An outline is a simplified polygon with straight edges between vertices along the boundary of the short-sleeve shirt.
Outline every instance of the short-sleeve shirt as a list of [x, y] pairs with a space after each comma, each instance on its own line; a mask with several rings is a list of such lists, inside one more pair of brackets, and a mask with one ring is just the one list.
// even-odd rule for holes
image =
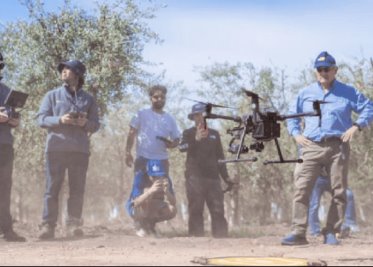
[[129, 125], [137, 130], [137, 144], [136, 149], [137, 157], [143, 157], [149, 159], [156, 159], [161, 160], [168, 159], [168, 155], [167, 148], [165, 144], [162, 140], [157, 139], [157, 136], [168, 138], [174, 140], [180, 138], [180, 133], [177, 126], [175, 119], [169, 114], [165, 112], [161, 113], [154, 112], [151, 108], [141, 110], [133, 117]]

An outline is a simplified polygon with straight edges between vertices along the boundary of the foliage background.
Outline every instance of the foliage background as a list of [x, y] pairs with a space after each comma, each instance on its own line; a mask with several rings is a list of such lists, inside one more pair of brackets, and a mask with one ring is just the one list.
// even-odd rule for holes
[[[91, 157], [85, 199], [84, 217], [87, 223], [99, 224], [110, 221], [131, 222], [123, 210], [123, 205], [131, 190], [133, 171], [124, 164], [124, 151], [129, 121], [136, 111], [149, 105], [146, 87], [156, 83], [164, 83], [169, 89], [167, 111], [176, 117], [180, 130], [193, 126], [186, 118], [192, 103], [185, 98], [192, 98], [226, 105], [237, 109], [218, 111], [239, 115], [249, 112], [249, 101], [242, 95], [240, 88], [246, 88], [254, 91], [264, 98], [263, 108], [275, 109], [285, 114], [290, 101], [299, 89], [315, 80], [313, 71], [310, 65], [301, 70], [297, 79], [290, 81], [285, 70], [272, 66], [258, 68], [249, 62], [219, 62], [206, 66], [198, 66], [195, 71], [200, 74], [200, 90], [193, 91], [185, 87], [182, 81], [173, 82], [165, 81], [163, 73], [147, 73], [144, 67], [152, 63], [143, 58], [142, 51], [148, 42], [162, 43], [161, 38], [149, 26], [160, 7], [153, 3], [142, 5], [140, 1], [130, 0], [118, 0], [114, 4], [98, 3], [93, 15], [73, 5], [69, 0], [55, 13], [46, 12], [41, 0], [25, 0], [24, 5], [29, 11], [29, 19], [9, 24], [0, 32], [0, 49], [5, 56], [6, 64], [4, 81], [14, 89], [25, 91], [30, 94], [26, 108], [22, 112], [22, 125], [14, 131], [16, 156], [13, 182], [12, 207], [14, 218], [20, 222], [36, 224], [40, 221], [44, 188], [44, 149], [46, 132], [36, 126], [35, 119], [41, 99], [47, 91], [61, 85], [56, 67], [60, 61], [74, 58], [81, 59], [88, 68], [85, 89], [94, 95], [99, 103], [102, 128], [91, 139]], [[249, 225], [290, 222], [292, 191], [292, 165], [282, 165], [262, 166], [263, 160], [277, 158], [277, 153], [273, 144], [266, 144], [266, 149], [258, 155], [260, 162], [229, 165], [229, 171], [232, 177], [240, 182], [240, 186], [226, 195], [226, 210], [230, 225], [238, 231]], [[356, 197], [358, 220], [361, 225], [370, 224], [373, 216], [373, 191], [371, 171], [372, 165], [372, 128], [367, 128], [353, 139], [349, 183]], [[366, 58], [356, 58], [353, 62], [341, 62], [338, 79], [352, 85], [373, 99], [373, 62]], [[187, 208], [184, 183], [184, 169], [185, 155], [175, 150], [170, 152], [171, 170], [179, 205], [179, 215], [172, 221], [182, 229], [186, 229]], [[286, 127], [282, 127], [281, 144], [285, 158], [293, 158], [296, 153], [295, 143], [286, 132]], [[211, 124], [220, 131], [226, 150], [230, 137], [224, 133], [233, 124], [214, 120]], [[60, 224], [64, 223], [68, 189], [64, 186], [60, 201], [61, 209]], [[206, 213], [206, 225], [210, 221]]]

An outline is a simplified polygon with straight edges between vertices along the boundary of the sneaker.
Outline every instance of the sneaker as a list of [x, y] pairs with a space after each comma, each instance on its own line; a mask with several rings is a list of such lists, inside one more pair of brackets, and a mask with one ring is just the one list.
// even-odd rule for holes
[[50, 240], [54, 239], [55, 235], [55, 227], [52, 226], [48, 224], [42, 224], [40, 227], [40, 232], [39, 239], [42, 240]]
[[281, 244], [281, 245], [294, 246], [301, 245], [305, 245], [309, 243], [304, 235], [297, 235], [292, 233], [282, 239]]
[[139, 229], [137, 229], [136, 232], [135, 232], [138, 237], [146, 237], [147, 235], [147, 233], [145, 229], [141, 228]]
[[325, 234], [324, 235], [324, 244], [331, 245], [339, 245], [340, 243], [337, 239], [335, 234], [330, 232]]
[[8, 242], [26, 242], [26, 239], [24, 237], [20, 236], [12, 230], [10, 230], [4, 233], [4, 239]]

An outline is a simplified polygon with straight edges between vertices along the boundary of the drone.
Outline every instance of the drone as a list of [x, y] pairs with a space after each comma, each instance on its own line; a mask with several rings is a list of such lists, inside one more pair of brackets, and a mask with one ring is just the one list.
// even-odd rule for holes
[[[203, 115], [204, 120], [211, 119], [220, 119], [234, 121], [239, 125], [226, 131], [233, 137], [230, 142], [228, 151], [233, 154], [235, 154], [235, 159], [219, 160], [219, 163], [224, 164], [242, 162], [254, 162], [258, 160], [258, 157], [246, 158], [241, 158], [241, 154], [247, 154], [251, 150], [258, 152], [264, 151], [264, 142], [268, 142], [274, 140], [278, 154], [280, 160], [265, 160], [263, 165], [281, 163], [302, 163], [303, 159], [294, 159], [288, 160], [284, 159], [278, 139], [280, 138], [281, 126], [279, 122], [288, 119], [309, 116], [315, 116], [319, 117], [319, 126], [321, 126], [321, 104], [325, 104], [330, 102], [319, 100], [312, 101], [313, 105], [313, 112], [302, 113], [286, 115], [282, 115], [275, 111], [266, 111], [264, 112], [260, 110], [259, 100], [261, 99], [258, 94], [242, 88], [243, 93], [251, 99], [251, 115], [235, 116], [229, 116], [211, 113], [214, 107], [221, 108], [230, 108], [225, 106], [197, 101], [195, 101], [206, 105]], [[245, 139], [247, 135], [251, 135], [253, 141], [249, 146], [245, 145]], [[237, 144], [237, 139], [240, 142]]]

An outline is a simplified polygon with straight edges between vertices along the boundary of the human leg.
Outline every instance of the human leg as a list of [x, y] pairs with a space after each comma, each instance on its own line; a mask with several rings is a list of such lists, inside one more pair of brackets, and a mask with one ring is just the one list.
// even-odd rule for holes
[[207, 191], [206, 201], [211, 217], [211, 223], [212, 233], [213, 237], [218, 238], [223, 238], [228, 236], [228, 225], [224, 215], [224, 194], [222, 190], [220, 180], [216, 179], [209, 179], [205, 182], [207, 182]]
[[58, 209], [59, 211], [58, 202], [59, 194], [61, 189], [65, 173], [66, 167], [66, 156], [62, 153], [57, 153], [51, 152], [46, 154], [46, 187], [44, 197], [44, 206], [42, 219], [41, 232], [39, 238], [42, 239], [50, 239], [54, 238], [54, 230], [56, 226], [58, 217]]
[[204, 223], [203, 214], [205, 199], [205, 190], [200, 178], [194, 175], [189, 175], [191, 176], [186, 177], [186, 187], [188, 203], [188, 210], [189, 214], [188, 225], [188, 231], [190, 236], [204, 236]]
[[6, 241], [11, 242], [25, 242], [26, 240], [25, 238], [20, 236], [14, 232], [12, 224], [12, 217], [10, 212], [11, 198], [12, 178], [13, 166], [14, 154], [12, 146], [8, 145], [2, 145], [0, 148], [0, 232], [2, 232]]
[[316, 181], [311, 195], [309, 211], [309, 216], [308, 221], [311, 235], [317, 235], [321, 234], [319, 215], [319, 211], [320, 201], [322, 195], [325, 191], [329, 191], [330, 186], [330, 182], [329, 178], [325, 177], [319, 176]]
[[323, 230], [326, 234], [328, 232], [335, 233], [339, 233], [342, 225], [345, 214], [346, 204], [346, 199], [347, 179], [348, 171], [349, 155], [350, 149], [348, 144], [344, 143], [334, 143], [330, 145], [331, 147], [331, 151], [329, 157], [331, 159], [331, 163], [329, 169], [330, 176], [331, 182], [331, 190], [332, 196], [331, 203], [327, 217], [327, 221], [325, 229]]

